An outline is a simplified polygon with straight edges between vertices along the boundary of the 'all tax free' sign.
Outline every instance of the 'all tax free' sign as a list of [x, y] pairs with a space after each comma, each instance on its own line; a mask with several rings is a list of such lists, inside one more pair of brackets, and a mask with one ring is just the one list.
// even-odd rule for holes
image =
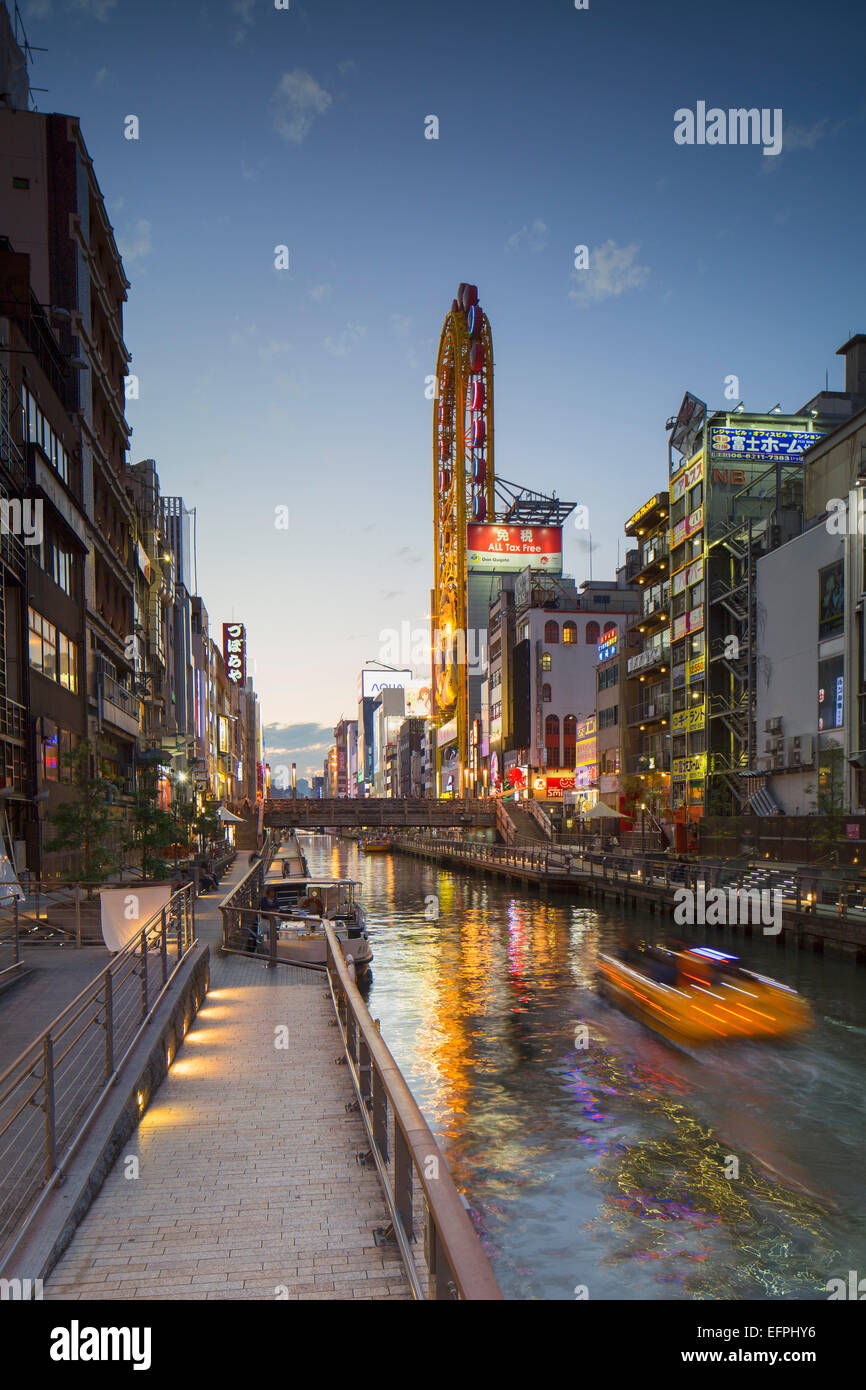
[[245, 682], [246, 676], [246, 634], [244, 625], [237, 623], [223, 623], [223, 653], [228, 679], [234, 683], [241, 684]]

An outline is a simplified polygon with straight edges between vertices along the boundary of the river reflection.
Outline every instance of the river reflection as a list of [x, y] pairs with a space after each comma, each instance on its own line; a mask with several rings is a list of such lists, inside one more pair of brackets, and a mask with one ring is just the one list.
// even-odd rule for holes
[[[645, 914], [597, 909], [581, 899], [532, 896], [517, 886], [446, 871], [402, 855], [360, 856], [351, 842], [305, 837], [311, 872], [360, 878], [375, 959], [368, 1006], [448, 1157], [507, 1298], [571, 1299], [582, 1285], [592, 1298], [825, 1298], [826, 1279], [866, 1268], [866, 1202], [859, 1174], [866, 1124], [862, 1079], [866, 1065], [866, 982], [862, 971], [841, 961], [778, 948], [769, 939], [726, 938], [751, 964], [802, 991], [814, 1006], [818, 1027], [800, 1043], [739, 1044], [693, 1056], [676, 1050], [598, 999], [593, 983], [598, 953], [630, 939], [664, 935], [665, 922]], [[713, 932], [713, 944], [723, 945], [726, 933]]]

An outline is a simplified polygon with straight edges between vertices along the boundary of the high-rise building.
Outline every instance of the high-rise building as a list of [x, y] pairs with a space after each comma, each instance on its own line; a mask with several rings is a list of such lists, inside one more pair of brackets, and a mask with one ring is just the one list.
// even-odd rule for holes
[[0, 145], [4, 150], [1, 229], [16, 253], [30, 256], [30, 271], [35, 298], [54, 324], [67, 407], [78, 428], [74, 448], [87, 529], [88, 552], [85, 561], [87, 648], [81, 670], [87, 670], [88, 733], [98, 741], [102, 769], [131, 791], [138, 711], [133, 686], [132, 640], [134, 632], [133, 537], [135, 518], [122, 481], [130, 431], [125, 418], [125, 386], [130, 360], [123, 338], [123, 309], [129, 286], [93, 166], [76, 117], [29, 110], [23, 54], [13, 38], [5, 12], [0, 37], [0, 68], [15, 76], [0, 102]]
[[[630, 624], [628, 636], [637, 646], [628, 653], [621, 705], [630, 744], [623, 763], [621, 791], [667, 815], [670, 801], [671, 732], [670, 727], [671, 686], [670, 659], [669, 492], [660, 491], [644, 502], [625, 524], [625, 535], [638, 543], [632, 578], [640, 593], [640, 605]], [[685, 680], [681, 671], [678, 682]]]
[[866, 402], [857, 391], [834, 393], [825, 390], [793, 414], [782, 414], [779, 406], [761, 414], [737, 408], [714, 412], [689, 392], [669, 424], [670, 525], [669, 544], [671, 674], [672, 802], [675, 823], [683, 826], [709, 812], [726, 813], [746, 810], [751, 795], [750, 778], [756, 755], [757, 631], [755, 568], [758, 559], [801, 530], [804, 462], [811, 448]]

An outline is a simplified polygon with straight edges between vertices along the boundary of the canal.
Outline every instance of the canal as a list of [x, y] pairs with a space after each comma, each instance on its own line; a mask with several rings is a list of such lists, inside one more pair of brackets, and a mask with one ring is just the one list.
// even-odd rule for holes
[[[375, 956], [368, 1005], [453, 1168], [506, 1297], [521, 1299], [826, 1299], [826, 1280], [866, 1272], [866, 1190], [860, 1169], [866, 1144], [866, 972], [832, 956], [820, 957], [713, 929], [711, 944], [743, 953], [748, 964], [803, 992], [815, 1010], [816, 1028], [801, 1041], [784, 1044], [734, 1044], [691, 1055], [675, 1049], [600, 1000], [593, 987], [597, 955], [631, 939], [663, 937], [665, 919], [563, 896], [542, 897], [521, 887], [437, 867], [404, 855], [360, 856], [351, 842], [311, 834], [303, 838], [311, 872], [359, 879]], [[588, 1029], [588, 1046], [576, 1046], [580, 1025]]]

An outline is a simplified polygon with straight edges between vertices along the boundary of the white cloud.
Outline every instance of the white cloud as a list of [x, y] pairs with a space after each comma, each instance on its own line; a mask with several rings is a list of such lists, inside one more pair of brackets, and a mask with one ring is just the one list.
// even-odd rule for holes
[[783, 151], [802, 149], [813, 150], [824, 135], [829, 124], [829, 118], [825, 117], [808, 127], [799, 126], [795, 124], [783, 125]]
[[326, 338], [324, 342], [325, 349], [333, 355], [342, 357], [348, 355], [366, 334], [366, 327], [351, 323], [339, 334], [338, 339]]
[[390, 317], [392, 331], [395, 336], [403, 338], [407, 337], [411, 323], [411, 319], [407, 316], [396, 314], [392, 314]]
[[769, 173], [778, 167], [784, 157], [794, 151], [813, 151], [826, 133], [830, 123], [829, 118], [825, 116], [808, 127], [792, 124], [782, 123], [782, 148], [779, 156], [761, 161], [762, 172]]
[[573, 270], [571, 278], [574, 287], [569, 290], [569, 297], [579, 305], [602, 301], [611, 297], [617, 297], [631, 289], [639, 288], [645, 283], [650, 273], [649, 268], [635, 263], [639, 245], [635, 243], [619, 248], [613, 240], [609, 240], [600, 246], [589, 250], [589, 266], [583, 270]]
[[71, 0], [71, 8], [81, 12], [101, 22], [106, 22], [111, 12], [115, 7], [118, 0]]
[[[117, 5], [117, 0], [62, 0], [61, 8], [67, 12], [82, 14], [101, 22], [106, 22]], [[53, 0], [28, 0], [23, 9], [25, 18], [43, 19], [55, 13]]]
[[311, 287], [308, 292], [311, 299], [316, 302], [320, 302], [330, 296], [333, 291], [333, 287], [327, 283], [321, 283]]
[[289, 143], [300, 144], [306, 137], [316, 117], [325, 113], [331, 107], [333, 99], [308, 72], [302, 69], [295, 69], [284, 74], [272, 98], [272, 110], [276, 131]]
[[269, 361], [282, 353], [291, 352], [293, 348], [291, 343], [281, 341], [271, 338], [263, 345], [258, 350], [258, 355], [261, 361]]
[[248, 29], [253, 25], [253, 12], [255, 5], [255, 0], [231, 0], [231, 10], [238, 18], [238, 26], [233, 35], [233, 42], [238, 43], [243, 42], [246, 37]]
[[124, 264], [128, 267], [144, 260], [150, 253], [152, 249], [151, 233], [153, 224], [144, 219], [139, 219], [129, 233], [118, 237], [117, 242]]
[[531, 226], [526, 225], [507, 239], [506, 250], [515, 251], [525, 239], [528, 242], [530, 249], [535, 252], [543, 251], [547, 245], [548, 227], [542, 219], [536, 219]]
[[102, 87], [106, 82], [110, 75], [109, 69], [106, 67], [101, 67], [96, 73], [93, 80], [93, 86]]

